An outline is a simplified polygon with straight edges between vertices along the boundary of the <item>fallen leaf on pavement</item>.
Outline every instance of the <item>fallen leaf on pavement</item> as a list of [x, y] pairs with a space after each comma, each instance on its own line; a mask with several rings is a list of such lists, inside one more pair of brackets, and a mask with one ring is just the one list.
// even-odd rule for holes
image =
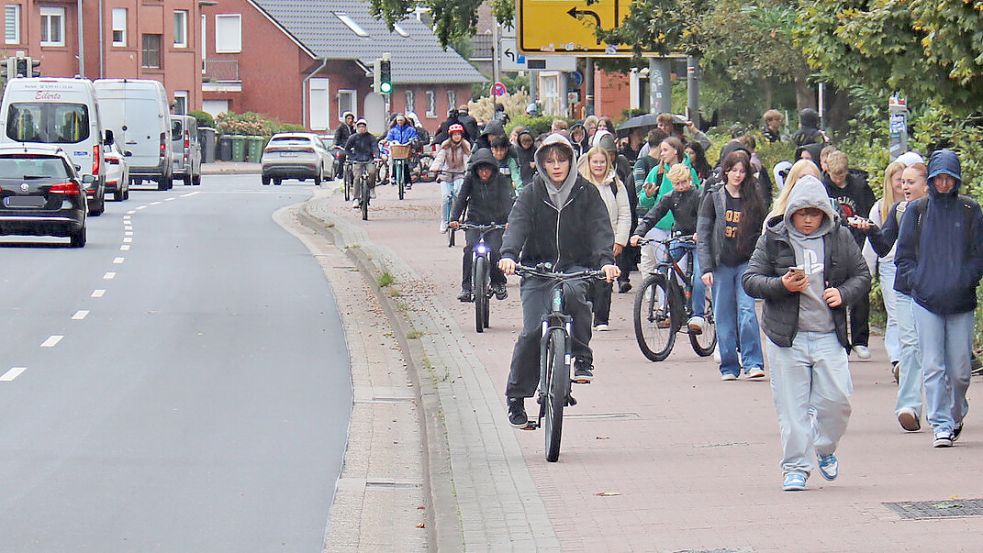
[[617, 496], [621, 495], [620, 492], [602, 491], [603, 492], [598, 492], [594, 494], [597, 496], [604, 497]]

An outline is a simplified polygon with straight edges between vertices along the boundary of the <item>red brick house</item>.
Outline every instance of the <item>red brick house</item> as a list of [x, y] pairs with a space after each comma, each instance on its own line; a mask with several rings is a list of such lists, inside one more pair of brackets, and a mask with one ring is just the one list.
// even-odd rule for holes
[[391, 112], [413, 111], [424, 126], [433, 132], [445, 118], [448, 107], [462, 104], [470, 99], [472, 84], [485, 81], [484, 77], [454, 51], [441, 49], [430, 28], [415, 18], [405, 20], [392, 32], [368, 13], [368, 3], [360, 0], [218, 0], [202, 8], [205, 48], [203, 93], [205, 110], [214, 115], [226, 111], [260, 113], [287, 123], [299, 123], [316, 132], [333, 131], [346, 110], [362, 116], [365, 96], [372, 90], [374, 60], [386, 52], [391, 53], [393, 90], [391, 97]]
[[[81, 0], [0, 0], [5, 18], [5, 38], [0, 54], [5, 58], [21, 52], [32, 58], [41, 60], [40, 72], [46, 76], [69, 77], [81, 75], [90, 79], [107, 78], [155, 79], [163, 82], [178, 113], [184, 113], [201, 107], [201, 48], [199, 32], [200, 8], [199, 0]], [[81, 31], [78, 14], [80, 5], [82, 9]]]

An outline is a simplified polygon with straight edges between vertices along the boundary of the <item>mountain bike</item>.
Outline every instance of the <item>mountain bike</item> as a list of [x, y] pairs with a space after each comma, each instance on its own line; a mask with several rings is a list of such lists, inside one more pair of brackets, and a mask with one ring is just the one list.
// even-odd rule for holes
[[[644, 279], [634, 301], [634, 323], [636, 340], [644, 356], [653, 362], [664, 361], [673, 349], [677, 333], [683, 330], [688, 334], [692, 348], [701, 357], [711, 356], [716, 346], [717, 340], [711, 297], [706, 298], [704, 312], [700, 314], [706, 322], [700, 332], [689, 329], [686, 323], [693, 315], [692, 305], [693, 277], [693, 257], [696, 253], [693, 236], [674, 236], [664, 240], [641, 239], [638, 246], [653, 243], [663, 244], [666, 258], [659, 262], [655, 271]], [[686, 269], [681, 268], [671, 251], [674, 245], [688, 250]]]
[[540, 407], [537, 419], [529, 424], [528, 429], [545, 428], [545, 457], [548, 462], [557, 462], [560, 449], [564, 407], [576, 405], [576, 401], [571, 394], [571, 383], [573, 379], [572, 346], [572, 317], [565, 312], [563, 287], [565, 283], [581, 280], [602, 279], [606, 277], [603, 271], [586, 271], [571, 273], [552, 272], [551, 264], [540, 264], [535, 267], [517, 266], [516, 274], [526, 277], [550, 280], [554, 283], [551, 292], [550, 311], [544, 316], [542, 328], [540, 372], [540, 380], [537, 397]]
[[363, 221], [368, 220], [368, 208], [370, 201], [370, 191], [368, 169], [369, 164], [379, 164], [381, 160], [375, 160], [363, 162], [354, 162], [355, 184], [355, 189], [359, 190], [359, 200], [362, 218]]
[[490, 249], [485, 242], [485, 236], [490, 232], [504, 229], [505, 225], [492, 223], [487, 225], [462, 224], [459, 229], [463, 231], [474, 230], [480, 232], [479, 240], [475, 243], [472, 251], [471, 284], [472, 296], [475, 307], [475, 328], [478, 333], [483, 333], [484, 329], [489, 327], [490, 315], [490, 300], [493, 294], [490, 281], [491, 265]]
[[[457, 196], [457, 192], [459, 188], [457, 181], [462, 179], [466, 172], [464, 171], [455, 171], [441, 170], [434, 173], [437, 175], [445, 175], [449, 176], [451, 184], [451, 194], [450, 198], [446, 204], [442, 205], [442, 216], [444, 220], [449, 222], [451, 215]], [[448, 242], [448, 247], [455, 247], [455, 229], [447, 228]]]
[[409, 159], [411, 151], [411, 145], [407, 144], [403, 144], [391, 143], [389, 146], [390, 154], [393, 161], [393, 177], [394, 183], [398, 188], [398, 197], [401, 201], [404, 199], [407, 182], [410, 178], [409, 173]]
[[351, 199], [354, 191], [354, 180], [353, 163], [350, 159], [346, 159], [344, 163], [342, 175], [344, 194], [344, 199], [346, 203], [352, 200]]

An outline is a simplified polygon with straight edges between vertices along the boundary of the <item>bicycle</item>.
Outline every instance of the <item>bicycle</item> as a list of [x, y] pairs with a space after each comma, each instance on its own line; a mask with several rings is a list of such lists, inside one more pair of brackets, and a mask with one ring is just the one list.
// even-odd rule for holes
[[364, 221], [368, 220], [368, 208], [370, 201], [370, 191], [368, 175], [368, 165], [373, 163], [378, 165], [380, 160], [373, 160], [364, 162], [353, 162], [355, 166], [354, 171], [358, 173], [355, 179], [355, 187], [360, 193], [359, 198], [362, 220]]
[[[638, 243], [639, 247], [653, 242], [665, 245], [665, 259], [659, 262], [655, 272], [645, 278], [635, 298], [634, 305], [634, 323], [636, 340], [644, 356], [654, 362], [665, 361], [673, 348], [677, 333], [684, 328], [689, 335], [691, 346], [700, 357], [711, 356], [717, 343], [711, 297], [707, 297], [704, 304], [704, 327], [699, 333], [689, 329], [685, 324], [694, 314], [692, 308], [692, 282], [694, 265], [693, 258], [696, 253], [693, 236], [674, 236], [664, 240], [641, 239]], [[688, 253], [687, 270], [683, 270], [670, 251], [675, 244], [691, 248]]]
[[472, 253], [471, 287], [473, 302], [475, 306], [475, 328], [478, 333], [483, 333], [485, 328], [489, 328], [490, 316], [490, 300], [493, 294], [491, 287], [490, 274], [491, 268], [490, 249], [485, 242], [485, 235], [493, 231], [505, 229], [505, 225], [493, 223], [486, 225], [462, 224], [459, 229], [463, 231], [474, 230], [480, 232], [479, 240], [475, 243]]
[[586, 271], [571, 273], [552, 272], [551, 264], [541, 264], [534, 267], [517, 265], [516, 272], [519, 276], [546, 279], [554, 282], [551, 294], [550, 312], [543, 317], [543, 333], [541, 342], [540, 381], [537, 396], [540, 408], [537, 420], [528, 424], [527, 429], [545, 428], [545, 457], [548, 462], [557, 462], [559, 455], [561, 439], [564, 407], [577, 405], [571, 393], [572, 371], [572, 338], [571, 333], [572, 317], [565, 313], [563, 286], [566, 282], [606, 278], [603, 271]]
[[[458, 186], [455, 184], [459, 176], [463, 178], [467, 171], [457, 171], [439, 170], [434, 175], [447, 175], [450, 177], [451, 189], [451, 196], [447, 204], [442, 206], [443, 211], [442, 216], [444, 221], [450, 221], [451, 213], [457, 197]], [[447, 228], [448, 242], [448, 247], [454, 247], [456, 242], [455, 235], [455, 229]]]
[[347, 158], [344, 164], [342, 176], [344, 192], [344, 199], [346, 203], [351, 201], [352, 195], [354, 191], [354, 184], [353, 161]]
[[393, 143], [389, 145], [390, 154], [393, 161], [393, 179], [398, 188], [398, 197], [401, 201], [404, 199], [407, 182], [409, 175], [409, 158], [411, 151], [411, 145], [407, 144], [399, 144]]

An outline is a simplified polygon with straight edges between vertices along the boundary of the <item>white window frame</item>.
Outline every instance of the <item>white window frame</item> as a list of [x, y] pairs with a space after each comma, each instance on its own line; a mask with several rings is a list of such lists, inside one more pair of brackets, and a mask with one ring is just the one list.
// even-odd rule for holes
[[457, 108], [457, 90], [453, 89], [447, 89], [448, 106], [448, 110], [455, 109]]
[[[318, 131], [325, 131], [330, 130], [330, 100], [328, 95], [330, 90], [330, 82], [328, 78], [311, 78], [308, 82], [308, 108], [309, 112], [308, 117], [308, 125], [311, 130]], [[320, 108], [322, 102], [324, 111], [323, 115], [316, 112], [315, 107]]]
[[404, 91], [405, 107], [404, 113], [408, 113], [410, 112], [415, 113], [415, 91], [412, 89], [408, 89]]
[[[188, 35], [189, 27], [188, 23], [189, 19], [189, 14], [188, 10], [174, 10], [174, 25], [173, 48], [187, 48], [189, 39]], [[178, 42], [180, 33], [182, 40]]]
[[[215, 16], [215, 47], [217, 53], [240, 53], [242, 46], [242, 31], [241, 14], [219, 14]], [[233, 20], [237, 20], [237, 30], [238, 36], [222, 37], [223, 25], [219, 22]]]
[[[189, 91], [185, 90], [179, 90], [174, 92], [175, 110], [175, 115], [186, 115], [190, 112], [189, 97]], [[183, 112], [179, 111], [178, 107], [180, 104], [179, 100], [183, 100], [184, 108]]]
[[425, 116], [428, 118], [437, 118], [436, 108], [437, 104], [436, 98], [436, 94], [434, 90], [428, 90], [425, 92], [426, 96], [426, 109]]
[[201, 73], [206, 75], [207, 59], [208, 50], [207, 45], [207, 15], [203, 14], [201, 16], [201, 39], [202, 47], [201, 45], [202, 56]]
[[[358, 120], [357, 99], [357, 90], [351, 89], [340, 89], [338, 92], [338, 120], [343, 122], [343, 116], [346, 111], [350, 111]], [[349, 98], [348, 106], [343, 106], [342, 99], [344, 96]]]
[[[49, 37], [47, 41], [42, 38], [40, 45], [43, 47], [65, 47], [65, 25], [66, 11], [64, 7], [50, 7], [42, 6], [40, 9], [41, 35], [43, 36], [46, 30]], [[52, 23], [56, 17], [59, 36], [59, 41], [50, 41], [51, 31], [53, 27]]]
[[[112, 47], [126, 47], [128, 42], [127, 24], [128, 12], [127, 8], [113, 8], [111, 13], [112, 33]], [[116, 38], [116, 32], [122, 32], [122, 40], [117, 42]]]
[[[21, 22], [21, 6], [18, 4], [11, 4], [4, 6], [5, 22], [5, 44], [20, 44], [21, 40], [20, 24]], [[13, 32], [13, 36], [9, 35], [7, 25], [11, 13], [12, 11], [14, 19]]]

